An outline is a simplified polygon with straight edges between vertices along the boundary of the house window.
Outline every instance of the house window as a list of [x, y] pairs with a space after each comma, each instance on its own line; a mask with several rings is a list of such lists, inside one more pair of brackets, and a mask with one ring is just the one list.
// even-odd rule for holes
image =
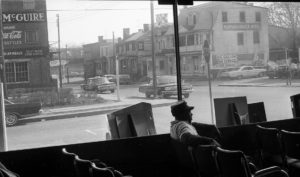
[[132, 43], [132, 50], [135, 51], [136, 49], [135, 43]]
[[210, 34], [208, 32], [206, 35], [206, 39], [210, 45]]
[[228, 22], [227, 12], [222, 12], [222, 22]]
[[203, 43], [203, 34], [200, 34], [200, 38], [199, 36], [200, 40], [199, 38], [200, 42], [200, 45], [204, 44]]
[[5, 67], [6, 77], [7, 83], [16, 83], [29, 82], [29, 75], [28, 66], [28, 62], [8, 62], [10, 63], [5, 63]]
[[241, 31], [241, 33], [237, 33], [237, 41], [238, 45], [244, 45], [244, 35]]
[[39, 42], [39, 38], [38, 31], [25, 31], [25, 43], [35, 43]]
[[164, 61], [162, 59], [160, 62], [160, 70], [164, 70], [165, 66], [164, 65]]
[[255, 44], [259, 44], [260, 42], [260, 40], [259, 31], [253, 31], [253, 43]]
[[126, 51], [129, 51], [129, 43], [126, 43]]
[[199, 43], [199, 34], [195, 34], [195, 45], [198, 45]]
[[139, 42], [138, 45], [138, 50], [144, 50], [144, 43], [143, 42]]
[[194, 34], [191, 34], [187, 36], [187, 45], [189, 46], [194, 45]]
[[241, 11], [239, 17], [240, 18], [240, 22], [246, 22], [245, 13], [244, 11]]
[[36, 9], [35, 8], [35, 0], [23, 0], [23, 9], [28, 10]]
[[261, 13], [260, 12], [256, 12], [255, 15], [255, 21], [257, 22], [261, 22]]
[[195, 14], [193, 14], [193, 23], [195, 26], [196, 22], [197, 19]]
[[200, 61], [198, 57], [199, 56], [193, 56], [192, 59], [193, 61], [194, 71], [199, 71]]
[[186, 36], [184, 35], [185, 36], [180, 36], [179, 39], [179, 46], [186, 46]]

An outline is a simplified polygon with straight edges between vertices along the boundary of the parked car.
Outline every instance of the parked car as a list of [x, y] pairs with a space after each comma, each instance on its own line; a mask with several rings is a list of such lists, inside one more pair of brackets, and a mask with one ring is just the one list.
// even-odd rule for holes
[[[157, 95], [165, 98], [169, 98], [170, 96], [177, 95], [177, 80], [176, 76], [172, 76], [167, 75], [163, 76], [157, 76]], [[154, 79], [150, 79], [150, 83], [139, 86], [139, 92], [144, 93], [147, 98], [151, 97], [151, 95], [154, 95], [153, 80]], [[192, 85], [184, 82], [183, 80], [182, 83], [182, 93], [185, 98], [188, 98], [190, 94], [193, 90]]]
[[41, 113], [41, 107], [42, 107], [41, 103], [15, 103], [11, 101], [7, 100], [5, 100], [5, 106], [6, 124], [8, 126], [12, 126], [17, 124], [19, 119], [20, 119], [32, 116], [37, 115], [40, 113]]
[[100, 93], [107, 91], [111, 91], [109, 92], [114, 93], [116, 88], [116, 84], [112, 82], [111, 82], [105, 77], [95, 76], [97, 77], [88, 78], [87, 83], [88, 84], [82, 84], [81, 87], [83, 90], [90, 91], [96, 91]]
[[242, 66], [238, 68], [228, 71], [223, 72], [220, 74], [220, 78], [225, 78], [238, 79], [254, 77], [261, 77], [265, 76], [266, 72], [266, 69], [264, 68], [256, 68], [252, 66]]
[[300, 71], [297, 67], [297, 64], [295, 64], [293, 63], [290, 68], [291, 69], [289, 72], [289, 69], [287, 65], [286, 64], [282, 65], [279, 65], [273, 62], [274, 63], [269, 62], [268, 65], [266, 74], [270, 79], [279, 78], [287, 78], [287, 77], [290, 71], [292, 75], [292, 76], [298, 78], [300, 75]]
[[[131, 80], [130, 75], [126, 74], [120, 74], [119, 77], [119, 84], [131, 84], [132, 81]], [[112, 82], [117, 83], [116, 76], [117, 75], [111, 74], [106, 74], [108, 75], [104, 75], [104, 77], [107, 77], [110, 82]]]

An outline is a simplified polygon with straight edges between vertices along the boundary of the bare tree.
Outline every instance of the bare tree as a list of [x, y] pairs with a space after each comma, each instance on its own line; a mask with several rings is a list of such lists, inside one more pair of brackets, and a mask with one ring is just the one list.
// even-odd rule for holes
[[263, 7], [264, 6], [268, 8], [268, 20], [270, 24], [277, 26], [286, 28], [289, 35], [291, 36], [293, 49], [293, 57], [296, 57], [297, 51], [297, 33], [296, 35], [297, 30], [300, 26], [300, 4], [297, 2], [270, 2], [268, 3], [264, 3]]

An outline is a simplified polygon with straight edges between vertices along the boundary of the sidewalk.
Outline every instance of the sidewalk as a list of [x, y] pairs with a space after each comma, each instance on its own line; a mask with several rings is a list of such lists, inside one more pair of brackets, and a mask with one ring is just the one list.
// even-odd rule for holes
[[227, 81], [221, 82], [218, 84], [216, 85], [221, 86], [232, 86], [239, 87], [237, 86], [244, 87], [300, 87], [300, 79], [293, 79], [291, 85], [287, 85], [286, 83], [286, 79], [269, 79], [268, 77], [264, 77], [262, 78], [252, 78], [248, 79]]
[[94, 104], [88, 105], [81, 105], [71, 106], [56, 108], [52, 108], [43, 110], [42, 114], [35, 116], [27, 118], [21, 119], [18, 121], [23, 122], [33, 122], [49, 120], [61, 119], [68, 118], [72, 118], [88, 116], [103, 114], [106, 114], [114, 111], [120, 109], [142, 102], [146, 102], [151, 104], [153, 108], [158, 107], [164, 106], [168, 106], [178, 101], [175, 99], [147, 99], [147, 100], [139, 98], [134, 98], [122, 97], [124, 98], [120, 98], [120, 101], [116, 100], [108, 100], [107, 102], [103, 103]]

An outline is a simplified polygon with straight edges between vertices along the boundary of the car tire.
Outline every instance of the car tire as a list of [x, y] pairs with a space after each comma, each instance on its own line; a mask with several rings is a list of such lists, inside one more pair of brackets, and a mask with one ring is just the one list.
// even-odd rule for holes
[[265, 74], [262, 72], [258, 74], [258, 77], [263, 77]]
[[113, 93], [115, 92], [115, 89], [111, 89], [110, 92]]
[[184, 94], [185, 99], [186, 98], [189, 98], [189, 94]]
[[170, 98], [171, 95], [165, 94], [163, 94], [162, 97], [167, 99]]
[[6, 121], [6, 125], [9, 126], [13, 126], [17, 124], [18, 120], [18, 116], [16, 114], [12, 113], [6, 113], [6, 119], [5, 117]]
[[145, 93], [145, 97], [148, 98], [150, 98], [151, 94], [149, 93]]

